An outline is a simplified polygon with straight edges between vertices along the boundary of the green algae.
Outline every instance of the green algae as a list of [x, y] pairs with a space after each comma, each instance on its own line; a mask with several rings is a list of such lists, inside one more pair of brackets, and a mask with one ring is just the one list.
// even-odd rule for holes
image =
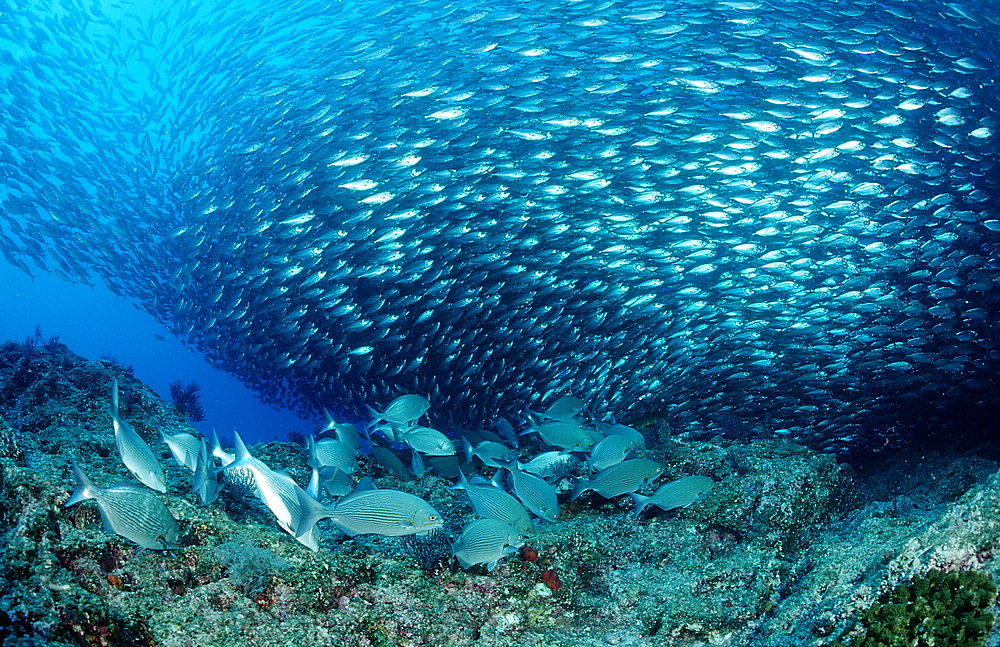
[[[982, 647], [995, 621], [994, 615], [988, 611], [997, 598], [997, 586], [988, 575], [980, 571], [959, 571], [947, 573], [940, 570], [931, 570], [927, 574], [900, 585], [863, 612], [855, 631], [856, 637], [849, 641], [850, 647]], [[844, 643], [834, 642], [830, 647], [843, 647]]]

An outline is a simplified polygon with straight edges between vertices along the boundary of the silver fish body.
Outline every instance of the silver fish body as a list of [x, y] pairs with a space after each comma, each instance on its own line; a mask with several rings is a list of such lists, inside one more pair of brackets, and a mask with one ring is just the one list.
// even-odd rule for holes
[[513, 496], [501, 489], [490, 484], [470, 483], [460, 471], [459, 481], [452, 489], [463, 490], [468, 498], [475, 513], [483, 517], [502, 521], [513, 527], [526, 536], [534, 535], [535, 530], [534, 525], [525, 507]]
[[494, 467], [500, 467], [503, 462], [514, 459], [514, 453], [510, 448], [503, 444], [498, 442], [486, 440], [481, 442], [473, 447], [463, 437], [463, 446], [467, 461], [471, 462], [473, 457], [478, 458], [484, 465]]
[[631, 438], [617, 433], [607, 436], [592, 447], [587, 460], [589, 467], [593, 470], [599, 471], [625, 460], [628, 454], [633, 448], [633, 442]]
[[119, 417], [119, 393], [117, 379], [112, 383], [112, 419], [116, 443], [122, 461], [132, 474], [148, 487], [162, 493], [167, 491], [163, 469], [158, 460], [148, 445], [129, 424]]
[[69, 506], [88, 499], [96, 500], [105, 529], [126, 538], [143, 548], [161, 550], [180, 548], [177, 542], [180, 536], [179, 526], [173, 516], [159, 498], [147, 490], [133, 485], [118, 485], [103, 489], [96, 487], [74, 460], [71, 464], [76, 481], [76, 488], [65, 505]]
[[317, 440], [311, 437], [307, 441], [307, 448], [309, 455], [308, 465], [318, 469], [324, 467], [333, 467], [347, 474], [352, 474], [358, 469], [356, 450], [352, 447], [334, 438], [325, 438]]
[[651, 495], [645, 496], [634, 493], [629, 493], [636, 506], [633, 516], [637, 518], [647, 506], [654, 505], [666, 511], [672, 509], [685, 507], [706, 498], [715, 483], [709, 477], [693, 475], [684, 477], [662, 485]]
[[161, 439], [168, 447], [175, 460], [180, 466], [185, 467], [193, 472], [196, 470], [200, 445], [200, 440], [190, 434], [185, 433], [171, 434], [163, 434], [161, 431]]
[[550, 478], [567, 474], [572, 466], [579, 461], [570, 453], [560, 450], [555, 450], [540, 453], [534, 456], [527, 462], [521, 465], [521, 469], [544, 478]]
[[560, 511], [556, 490], [549, 483], [539, 476], [523, 470], [521, 465], [515, 460], [504, 463], [503, 467], [509, 472], [513, 486], [513, 491], [527, 509], [542, 519], [549, 521], [559, 521]]
[[428, 456], [447, 456], [454, 455], [456, 451], [453, 443], [444, 433], [428, 427], [416, 426], [397, 433], [397, 439], [405, 443], [415, 451]]
[[588, 490], [593, 490], [605, 498], [611, 498], [624, 494], [633, 492], [659, 476], [664, 469], [660, 464], [648, 459], [630, 459], [623, 462], [612, 465], [599, 472], [589, 481], [575, 479], [571, 497], [574, 500]]
[[315, 523], [324, 518], [330, 518], [338, 528], [350, 536], [365, 534], [375, 534], [387, 536], [422, 535], [438, 529], [443, 525], [442, 516], [428, 502], [414, 495], [402, 491], [387, 489], [359, 490], [344, 497], [331, 506], [324, 506], [307, 495], [301, 504], [307, 510], [299, 531], [311, 531]]
[[202, 438], [199, 443], [199, 450], [192, 483], [192, 491], [198, 494], [203, 505], [209, 505], [217, 499], [220, 486], [218, 475], [221, 470], [213, 463], [206, 441]]
[[429, 401], [424, 397], [413, 394], [401, 396], [391, 401], [382, 413], [376, 412], [376, 418], [383, 420], [392, 424], [403, 425], [415, 422], [426, 413], [430, 406]]
[[293, 536], [301, 543], [314, 551], [318, 551], [318, 542], [313, 534], [311, 525], [307, 528], [303, 528], [303, 518], [305, 511], [302, 505], [303, 497], [314, 500], [286, 474], [277, 472], [250, 454], [238, 433], [234, 432], [235, 446], [235, 460], [222, 469], [227, 472], [242, 470], [251, 475], [256, 495], [273, 514], [281, 528]]
[[524, 541], [524, 537], [520, 535], [508, 524], [502, 521], [493, 519], [478, 519], [470, 522], [464, 526], [460, 535], [452, 547], [452, 555], [457, 558], [462, 567], [467, 569], [479, 564], [484, 564], [491, 572], [499, 560], [506, 556], [515, 554]]

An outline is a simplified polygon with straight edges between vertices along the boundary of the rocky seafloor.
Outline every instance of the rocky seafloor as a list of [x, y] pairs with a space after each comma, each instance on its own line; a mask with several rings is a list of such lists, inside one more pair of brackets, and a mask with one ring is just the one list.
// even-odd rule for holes
[[[0, 344], [0, 640], [5, 647], [81, 645], [173, 646], [444, 645], [488, 647], [634, 645], [795, 646], [911, 644], [1000, 645], [1000, 632], [992, 626], [1000, 544], [1000, 465], [983, 453], [912, 447], [856, 469], [830, 456], [778, 439], [684, 441], [647, 426], [648, 455], [667, 467], [660, 482], [691, 474], [709, 475], [717, 484], [705, 500], [672, 512], [651, 511], [634, 521], [629, 497], [610, 502], [592, 494], [563, 505], [560, 522], [542, 525], [529, 543], [538, 553], [507, 557], [491, 573], [480, 567], [464, 571], [450, 560], [437, 561], [441, 546], [366, 535], [350, 540], [324, 524], [320, 552], [313, 553], [279, 528], [265, 508], [233, 487], [208, 507], [190, 492], [192, 474], [175, 463], [156, 433], [194, 432], [177, 410], [115, 363], [83, 359], [54, 342]], [[71, 455], [101, 488], [132, 479], [117, 454], [109, 409], [112, 378], [122, 385], [122, 416], [154, 447], [166, 471], [169, 493], [160, 497], [181, 525], [180, 550], [139, 550], [126, 539], [104, 531], [93, 500], [64, 508], [74, 487]], [[463, 496], [437, 475], [400, 482], [363, 456], [361, 469], [383, 487], [405, 489], [432, 502], [455, 532], [471, 514]], [[250, 446], [252, 454], [306, 483], [305, 448], [287, 441]], [[927, 575], [953, 577], [951, 590], [927, 588]], [[974, 604], [964, 598], [971, 572], [981, 573]], [[910, 630], [919, 636], [946, 633], [930, 642], [905, 637]], [[890, 598], [909, 590], [912, 601]], [[878, 633], [875, 623], [898, 622]]]

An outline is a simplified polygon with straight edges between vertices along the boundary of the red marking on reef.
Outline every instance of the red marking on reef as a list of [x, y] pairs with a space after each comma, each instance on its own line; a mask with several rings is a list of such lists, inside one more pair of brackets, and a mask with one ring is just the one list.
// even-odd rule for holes
[[556, 569], [546, 569], [541, 574], [541, 581], [552, 590], [557, 590], [561, 589], [561, 582], [558, 576]]

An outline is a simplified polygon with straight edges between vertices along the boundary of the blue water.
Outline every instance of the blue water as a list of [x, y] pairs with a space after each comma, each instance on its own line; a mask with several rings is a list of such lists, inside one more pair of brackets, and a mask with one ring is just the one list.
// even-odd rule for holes
[[277, 410], [260, 402], [254, 394], [235, 378], [210, 366], [201, 354], [186, 347], [148, 314], [134, 307], [129, 300], [114, 294], [104, 287], [67, 283], [50, 274], [39, 272], [32, 278], [0, 259], [0, 340], [20, 341], [34, 334], [37, 325], [45, 337], [56, 336], [74, 352], [93, 360], [112, 357], [125, 366], [132, 365], [136, 376], [169, 402], [169, 383], [178, 380], [186, 384], [193, 381], [201, 385], [205, 419], [194, 426], [206, 435], [215, 427], [223, 441], [236, 429], [247, 442], [258, 442], [275, 439], [285, 440], [290, 432], [309, 433], [314, 425], [289, 411]]

